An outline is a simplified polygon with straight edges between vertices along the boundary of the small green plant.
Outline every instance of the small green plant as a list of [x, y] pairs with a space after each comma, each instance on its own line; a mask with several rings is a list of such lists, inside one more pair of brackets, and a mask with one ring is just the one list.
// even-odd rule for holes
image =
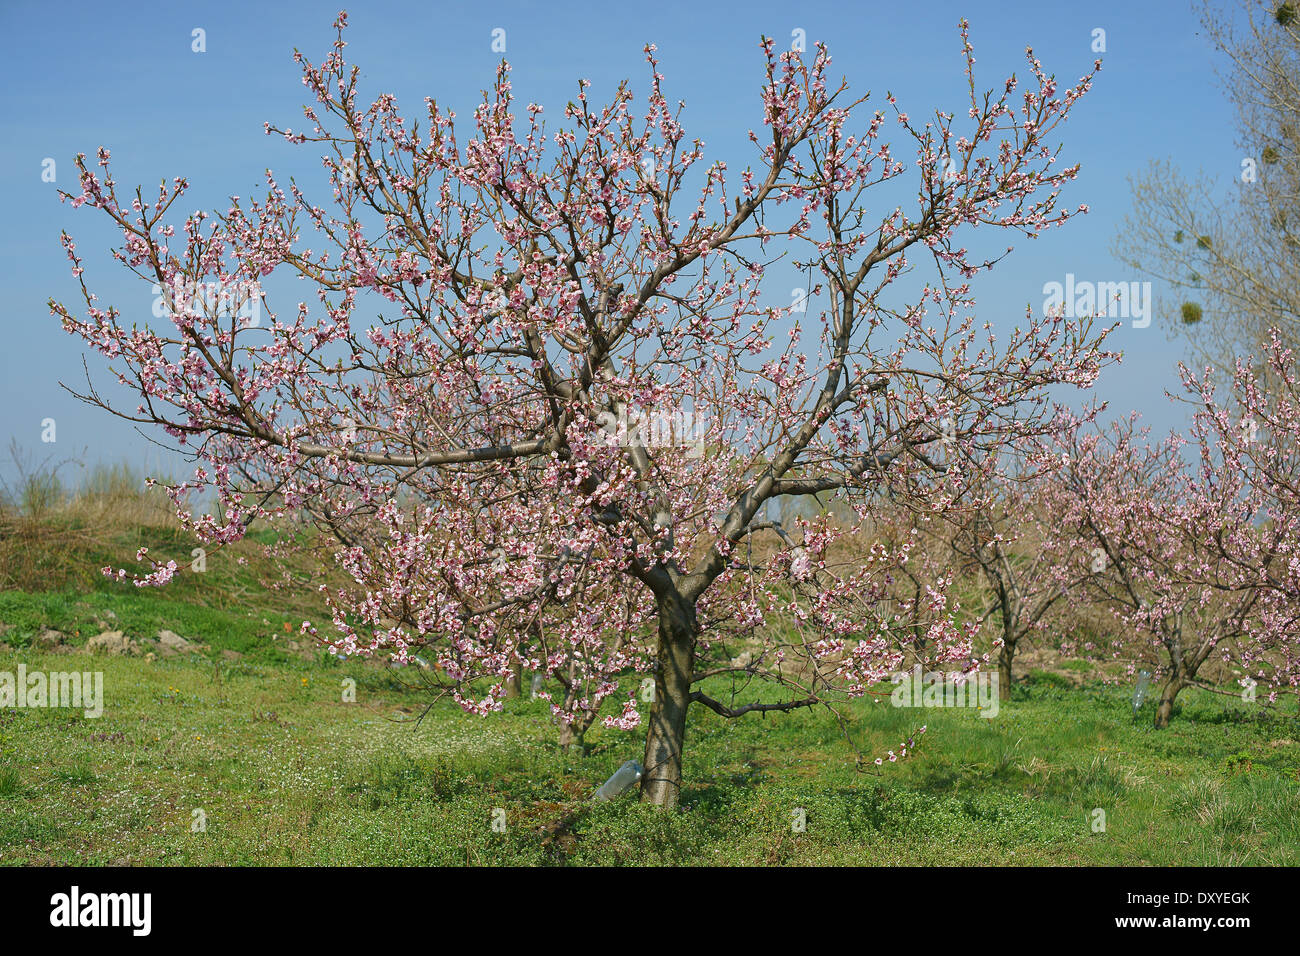
[[7, 767], [0, 767], [0, 797], [11, 797], [19, 794], [21, 787], [21, 779], [16, 769]]
[[67, 786], [75, 787], [92, 785], [97, 782], [98, 778], [94, 772], [87, 764], [78, 762], [67, 767], [55, 770], [55, 778]]
[[1239, 751], [1229, 755], [1225, 761], [1224, 766], [1225, 773], [1229, 775], [1240, 773], [1248, 773], [1252, 770], [1253, 764], [1253, 758], [1250, 753], [1243, 751]]

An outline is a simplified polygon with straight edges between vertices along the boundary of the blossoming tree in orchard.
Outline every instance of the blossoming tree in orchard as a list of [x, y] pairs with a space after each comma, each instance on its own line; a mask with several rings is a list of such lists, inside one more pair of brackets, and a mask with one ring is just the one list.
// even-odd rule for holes
[[[679, 799], [687, 709], [693, 702], [726, 717], [812, 706], [863, 693], [898, 662], [871, 608], [893, 556], [878, 547], [852, 564], [827, 559], [869, 516], [867, 491], [928, 486], [928, 507], [941, 510], [962, 469], [920, 484], [947, 418], [958, 450], [983, 449], [1036, 429], [1049, 385], [1090, 385], [1106, 357], [1087, 323], [1033, 316], [999, 340], [973, 316], [969, 280], [1007, 251], [975, 256], [962, 243], [965, 232], [1033, 235], [1068, 219], [1057, 192], [1076, 175], [1049, 140], [1093, 75], [1062, 91], [1029, 51], [1026, 83], [1014, 76], [985, 94], [972, 83], [959, 111], [916, 121], [886, 97], [875, 111], [832, 78], [825, 48], [806, 58], [765, 42], [751, 163], [737, 173], [687, 134], [648, 45], [649, 81], [641, 106], [625, 83], [601, 106], [584, 83], [552, 124], [539, 104], [518, 105], [504, 63], [468, 124], [432, 100], [408, 119], [390, 94], [360, 101], [357, 68], [344, 64], [344, 14], [332, 49], [318, 66], [298, 55], [311, 102], [304, 130], [266, 129], [320, 154], [334, 191], [325, 205], [268, 174], [266, 197], [173, 221], [187, 181], [125, 196], [108, 173], [109, 152], [79, 166], [81, 191], [68, 199], [103, 211], [123, 235], [116, 260], [167, 295], [171, 322], [146, 322], [94, 299], [72, 237], [63, 240], [87, 303], [84, 317], [52, 302], [67, 329], [98, 348], [141, 403], [117, 414], [161, 428], [200, 458], [194, 479], [173, 489], [181, 521], [207, 543], [239, 540], [250, 523], [306, 512], [331, 534], [352, 587], [332, 590], [336, 650], [429, 659], [438, 688], [475, 713], [500, 709], [504, 682], [520, 665], [563, 681], [568, 691], [553, 707], [564, 723], [602, 712], [605, 725], [633, 729], [649, 701], [642, 800], [672, 806]], [[762, 518], [769, 498], [814, 493], [845, 495], [851, 520], [800, 520], [779, 537]], [[203, 282], [255, 296], [270, 320], [254, 326], [208, 300], [176, 293]], [[802, 304], [762, 284], [766, 267], [783, 255], [814, 279]], [[282, 274], [303, 279], [309, 300], [278, 306], [266, 287]], [[957, 628], [934, 644], [938, 659], [964, 661], [971, 649]], [[187, 491], [215, 489], [223, 517], [186, 510]], [[643, 671], [654, 692], [620, 697], [619, 679]], [[915, 152], [909, 159], [884, 140], [893, 126]], [[176, 569], [169, 561], [137, 580], [163, 584]], [[908, 295], [897, 280], [921, 267]], [[747, 660], [732, 657], [737, 640], [753, 649]], [[975, 62], [961, 24], [966, 70]]]
[[[982, 624], [996, 619], [995, 644], [997, 650], [1000, 699], [1010, 700], [1015, 656], [1023, 644], [1048, 629], [1054, 611], [1073, 598], [1090, 571], [1077, 560], [1076, 540], [1053, 520], [1050, 490], [1061, 465], [1060, 458], [1049, 451], [1050, 442], [1021, 442], [1007, 450], [1003, 467], [988, 470], [981, 483], [969, 487], [967, 506], [950, 510], [928, 528], [947, 545], [954, 569], [974, 573], [983, 594], [974, 608]], [[1084, 420], [1091, 421], [1096, 413], [1091, 409]]]
[[[1183, 456], [1185, 441], [1175, 435], [1153, 446], [1131, 416], [1106, 428], [1077, 428], [1061, 441], [1065, 463], [1045, 495], [1048, 513], [1061, 537], [1073, 536], [1078, 565], [1091, 571], [1076, 596], [1088, 596], [1110, 608], [1121, 625], [1121, 635], [1101, 650], [1113, 659], [1148, 665], [1163, 683], [1155, 714], [1155, 727], [1168, 726], [1177, 694], [1188, 685], [1220, 690], [1200, 674], [1211, 657], [1242, 672], [1243, 685], [1255, 681], [1275, 684], [1287, 671], [1276, 667], [1280, 650], [1285, 661], [1286, 630], [1280, 629], [1259, 589], [1226, 558], [1214, 542], [1229, 539], [1258, 554], [1254, 511], [1243, 498], [1243, 480], [1216, 470], [1213, 483], [1192, 468]], [[1061, 572], [1075, 579], [1074, 569]]]
[[[960, 578], [944, 536], [926, 532], [942, 518], [927, 507], [918, 507], [901, 496], [881, 495], [871, 506], [872, 523], [866, 534], [893, 556], [884, 598], [877, 603], [876, 611], [893, 638], [906, 668], [929, 661], [933, 655], [934, 638], [947, 639], [951, 623], [959, 617], [964, 606], [969, 603], [967, 583]], [[967, 664], [971, 670], [988, 660], [973, 657]], [[972, 641], [978, 634], [979, 627], [967, 624]], [[959, 499], [947, 503], [949, 508], [957, 506]]]
[[1192, 431], [1199, 455], [1200, 479], [1214, 498], [1230, 502], [1242, 519], [1207, 536], [1205, 547], [1228, 566], [1239, 586], [1260, 593], [1261, 632], [1269, 643], [1275, 699], [1278, 686], [1300, 687], [1300, 384], [1294, 350], [1284, 345], [1279, 332], [1271, 329], [1264, 353], [1238, 360], [1227, 379], [1208, 367], [1197, 374], [1180, 365], [1184, 384], [1197, 410]]

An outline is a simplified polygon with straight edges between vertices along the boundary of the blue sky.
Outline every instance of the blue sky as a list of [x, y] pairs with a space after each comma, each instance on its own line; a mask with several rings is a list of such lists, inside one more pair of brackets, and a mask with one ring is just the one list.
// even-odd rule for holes
[[[1142, 278], [1110, 257], [1111, 242], [1131, 203], [1127, 178], [1159, 158], [1232, 181], [1241, 161], [1228, 108], [1214, 74], [1216, 59], [1187, 0], [1143, 2], [775, 3], [658, 2], [650, 5], [519, 1], [484, 4], [365, 2], [350, 4], [349, 59], [362, 67], [365, 94], [391, 90], [408, 109], [429, 95], [467, 115], [501, 58], [491, 48], [493, 29], [504, 28], [516, 96], [560, 111], [582, 76], [591, 80], [597, 102], [625, 77], [644, 90], [643, 44], [656, 42], [670, 95], [687, 100], [686, 129], [736, 168], [750, 156], [745, 133], [759, 122], [760, 34], [787, 44], [794, 28], [829, 44], [835, 71], [880, 103], [889, 89], [915, 118], [940, 107], [961, 113], [964, 90], [957, 20], [969, 18], [979, 86], [995, 87], [1013, 70], [1024, 76], [1024, 47], [1029, 44], [1065, 86], [1091, 67], [1095, 29], [1106, 31], [1102, 73], [1062, 132], [1065, 160], [1082, 162], [1081, 177], [1065, 194], [1067, 204], [1089, 203], [1091, 213], [1018, 249], [976, 287], [981, 318], [1014, 323], [1028, 306], [1041, 307], [1044, 285], [1073, 273], [1078, 280], [1121, 281]], [[143, 472], [182, 470], [128, 424], [78, 402], [58, 386], [83, 382], [83, 355], [97, 383], [108, 384], [102, 361], [61, 330], [45, 304], [51, 296], [73, 306], [79, 299], [58, 240], [63, 227], [77, 238], [92, 288], [128, 315], [148, 319], [152, 297], [107, 258], [112, 239], [92, 213], [58, 203], [55, 188], [73, 188], [73, 155], [109, 146], [118, 183], [152, 185], [180, 174], [192, 182], [186, 209], [223, 207], [229, 195], [251, 196], [268, 166], [282, 179], [319, 168], [313, 152], [264, 135], [263, 122], [299, 128], [306, 93], [291, 57], [295, 46], [315, 62], [327, 51], [337, 5], [300, 2], [30, 3], [6, 0], [0, 11], [0, 50], [7, 74], [0, 95], [0, 277], [5, 338], [0, 408], [0, 443], [14, 439], [33, 456], [129, 463]], [[1184, 412], [1165, 398], [1184, 348], [1156, 322], [1144, 330], [1125, 325], [1113, 339], [1126, 361], [1103, 376], [1097, 392], [1117, 410], [1137, 409], [1159, 431], [1184, 422]], [[57, 444], [41, 444], [42, 419], [57, 421]], [[57, 183], [42, 182], [42, 162], [55, 159]], [[205, 30], [206, 52], [191, 50], [194, 29]], [[2, 448], [1, 476], [13, 473]]]

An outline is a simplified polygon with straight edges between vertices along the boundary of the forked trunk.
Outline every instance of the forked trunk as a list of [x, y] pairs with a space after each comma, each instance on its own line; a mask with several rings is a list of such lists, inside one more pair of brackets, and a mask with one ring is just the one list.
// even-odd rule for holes
[[[585, 734], [595, 720], [597, 713], [588, 709], [576, 715], [576, 719], [571, 723], [561, 724], [559, 740], [559, 745], [562, 751], [567, 752], [575, 743], [584, 757], [586, 753]], [[566, 712], [574, 713], [579, 687], [575, 679], [575, 667], [571, 665], [569, 669], [569, 684], [564, 701], [563, 708]]]
[[999, 654], [998, 664], [999, 686], [999, 700], [1008, 701], [1011, 697], [1011, 689], [1013, 676], [1012, 665], [1014, 654], [1014, 645], [1004, 643]]
[[649, 715], [641, 790], [641, 802], [666, 807], [675, 807], [679, 800], [682, 777], [682, 755], [694, 664], [696, 621], [694, 608], [679, 597], [668, 597], [659, 602], [659, 632], [656, 659], [655, 692]]
[[1169, 637], [1166, 641], [1172, 664], [1167, 682], [1162, 690], [1153, 725], [1158, 729], [1166, 728], [1170, 721], [1175, 698], [1182, 689], [1194, 681], [1201, 665], [1214, 645], [1213, 641], [1193, 642], [1190, 648], [1185, 640], [1183, 612], [1179, 611], [1167, 623]]
[[1166, 728], [1169, 724], [1175, 699], [1180, 690], [1187, 685], [1178, 674], [1174, 673], [1169, 678], [1162, 690], [1155, 717], [1154, 726], [1159, 729]]
[[507, 699], [511, 699], [519, 697], [521, 693], [522, 681], [522, 663], [516, 658], [513, 664], [512, 671], [505, 684], [504, 692]]
[[576, 745], [585, 757], [586, 752], [585, 733], [592, 721], [589, 717], [570, 724], [562, 724], [559, 737], [559, 745], [561, 750], [567, 752], [572, 746]]

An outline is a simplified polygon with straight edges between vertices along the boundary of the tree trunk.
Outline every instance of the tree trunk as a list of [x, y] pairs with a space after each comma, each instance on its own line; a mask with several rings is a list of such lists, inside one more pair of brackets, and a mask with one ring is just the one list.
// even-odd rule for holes
[[1162, 690], [1155, 717], [1154, 726], [1158, 729], [1166, 728], [1170, 721], [1174, 700], [1181, 689], [1186, 686], [1184, 680], [1175, 672], [1170, 677]]
[[[571, 723], [562, 723], [559, 738], [559, 745], [562, 751], [567, 752], [572, 745], [577, 744], [583, 756], [586, 756], [585, 733], [594, 721], [597, 714], [589, 709], [577, 715], [577, 719]], [[576, 665], [571, 662], [568, 673], [568, 683], [563, 708], [565, 712], [573, 713], [581, 689], [576, 679]]]
[[1162, 691], [1154, 722], [1155, 729], [1167, 728], [1171, 718], [1174, 701], [1179, 691], [1190, 684], [1195, 678], [1201, 665], [1210, 652], [1214, 642], [1201, 641], [1193, 643], [1190, 653], [1185, 650], [1183, 613], [1179, 611], [1167, 624], [1169, 635], [1165, 642], [1169, 650], [1171, 662], [1170, 676]]
[[590, 725], [590, 721], [584, 721], [580, 720], [572, 724], [562, 724], [559, 737], [559, 745], [562, 751], [567, 752], [572, 745], [577, 744], [585, 757], [585, 731]]
[[513, 664], [512, 671], [505, 684], [504, 690], [506, 699], [518, 698], [521, 694], [522, 678], [522, 664], [517, 657]]
[[567, 751], [569, 747], [573, 744], [578, 735], [575, 733], [571, 724], [561, 724], [558, 744], [562, 751]]
[[1014, 651], [1014, 644], [1004, 643], [999, 653], [998, 663], [999, 685], [999, 700], [1004, 701], [1010, 700], [1013, 675], [1012, 666]]
[[659, 634], [656, 658], [655, 693], [649, 716], [640, 796], [641, 802], [671, 808], [677, 806], [681, 787], [683, 746], [694, 665], [696, 622], [694, 607], [676, 595], [660, 599], [659, 605]]

